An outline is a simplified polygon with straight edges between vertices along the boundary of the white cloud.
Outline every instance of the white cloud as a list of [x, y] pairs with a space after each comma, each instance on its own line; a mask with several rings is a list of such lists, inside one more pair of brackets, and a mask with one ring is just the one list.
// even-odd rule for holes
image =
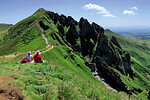
[[130, 9], [134, 10], [138, 10], [139, 9], [135, 6], [131, 7]]
[[83, 9], [88, 10], [92, 10], [92, 9], [100, 11], [97, 13], [103, 13], [101, 14], [108, 13], [108, 12], [105, 8], [98, 5], [89, 3], [90, 4], [86, 4], [83, 8]]
[[113, 15], [109, 13], [102, 15], [104, 17], [111, 17], [115, 18], [116, 16]]
[[90, 4], [86, 4], [83, 8], [83, 9], [88, 10], [97, 10], [98, 11], [97, 14], [104, 14], [101, 16], [108, 17], [117, 17], [113, 15], [103, 7], [98, 5], [89, 3]]
[[124, 10], [123, 14], [126, 15], [135, 15], [137, 14], [133, 11], [129, 10]]

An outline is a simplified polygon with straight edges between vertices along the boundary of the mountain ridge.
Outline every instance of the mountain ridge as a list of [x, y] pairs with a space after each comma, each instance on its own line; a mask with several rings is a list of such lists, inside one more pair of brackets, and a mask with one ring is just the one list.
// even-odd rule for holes
[[[98, 71], [98, 74], [104, 78], [111, 86], [115, 88], [119, 91], [124, 91], [130, 94], [132, 92], [137, 94], [137, 95], [143, 92], [145, 87], [144, 86], [140, 87], [138, 83], [134, 83], [138, 87], [134, 87], [133, 84], [127, 84], [127, 82], [131, 82], [126, 80], [127, 76], [131, 81], [135, 82], [139, 82], [139, 79], [138, 81], [134, 80], [135, 77], [140, 79], [143, 75], [137, 73], [136, 74], [137, 70], [131, 67], [134, 63], [133, 64], [132, 58], [129, 53], [125, 52], [123, 47], [119, 43], [116, 37], [114, 35], [109, 41], [108, 36], [105, 35], [105, 31], [102, 27], [95, 23], [90, 24], [87, 19], [81, 18], [79, 22], [76, 21], [70, 16], [67, 17], [63, 15], [59, 15], [56, 13], [47, 11], [43, 9], [44, 13], [40, 18], [41, 10], [40, 8], [39, 10], [30, 17], [24, 21], [18, 23], [19, 27], [16, 25], [8, 31], [10, 33], [4, 37], [4, 43], [3, 49], [5, 45], [7, 47], [6, 43], [10, 44], [10, 42], [20, 38], [21, 34], [23, 39], [27, 36], [24, 35], [28, 35], [25, 33], [32, 34], [30, 37], [29, 35], [23, 43], [26, 45], [29, 45], [32, 41], [38, 37], [40, 37], [40, 32], [44, 34], [49, 42], [50, 43], [54, 44], [58, 43], [62, 45], [66, 48], [72, 48], [71, 52], [75, 52], [78, 55], [85, 61], [87, 62], [86, 65], [89, 66], [96, 67]], [[38, 32], [38, 34], [34, 35], [36, 33], [37, 29], [34, 24], [36, 23], [36, 25], [40, 27], [43, 31]], [[145, 78], [142, 84], [146, 84], [147, 88], [149, 88], [149, 82]], [[7, 53], [13, 52], [18, 50], [9, 51], [7, 48], [5, 48], [6, 52], [8, 50], [9, 52]], [[74, 59], [75, 55], [71, 55], [71, 59]], [[30, 39], [30, 38], [33, 34], [35, 37]], [[37, 47], [32, 49], [35, 50], [39, 48]], [[26, 27], [19, 25], [23, 25], [23, 22]], [[146, 67], [142, 67], [144, 72], [145, 68]], [[12, 33], [15, 34], [11, 38]], [[15, 45], [18, 44], [18, 41], [17, 41]], [[22, 29], [19, 32], [18, 29]], [[25, 42], [27, 40], [31, 40], [27, 42]], [[0, 52], [2, 56], [2, 54], [4, 52]], [[45, 45], [41, 47], [44, 48]], [[13, 33], [16, 31], [16, 34]], [[14, 32], [14, 28], [16, 29]], [[29, 30], [33, 30], [33, 32], [31, 31]], [[45, 44], [47, 43], [42, 42]], [[38, 20], [40, 21], [35, 21]], [[30, 49], [25, 49], [28, 50]], [[96, 64], [91, 64], [94, 63]]]

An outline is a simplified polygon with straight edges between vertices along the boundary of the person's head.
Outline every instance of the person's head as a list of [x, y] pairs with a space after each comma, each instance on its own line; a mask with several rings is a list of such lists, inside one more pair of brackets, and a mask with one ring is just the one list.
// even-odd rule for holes
[[28, 55], [31, 55], [31, 51], [30, 52], [29, 50]]
[[36, 54], [40, 54], [40, 51], [37, 51]]

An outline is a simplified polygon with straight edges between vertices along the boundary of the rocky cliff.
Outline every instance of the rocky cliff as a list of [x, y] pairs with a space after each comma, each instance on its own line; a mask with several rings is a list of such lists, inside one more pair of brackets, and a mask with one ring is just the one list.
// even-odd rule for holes
[[[133, 74], [133, 72], [131, 68], [130, 55], [122, 49], [117, 40], [114, 36], [109, 40], [108, 40], [107, 36], [104, 35], [104, 30], [102, 27], [95, 23], [90, 24], [87, 19], [81, 18], [79, 22], [76, 21], [70, 16], [67, 17], [63, 15], [58, 15], [57, 13], [49, 12], [48, 13], [49, 17], [54, 21], [54, 24], [57, 24], [57, 27], [59, 31], [59, 34], [64, 42], [65, 43], [72, 48], [77, 52], [81, 53], [83, 57], [88, 58], [86, 59], [90, 62], [87, 63], [95, 63], [98, 70], [99, 74], [105, 76], [103, 77], [108, 78], [110, 84], [117, 84], [114, 86], [122, 87], [119, 89], [126, 91], [127, 91], [127, 89], [126, 85], [122, 82], [121, 78], [119, 78], [119, 74], [112, 69], [115, 69], [119, 70], [122, 74], [127, 75], [129, 74], [132, 78]], [[68, 29], [67, 33], [66, 31], [65, 33], [64, 29], [66, 26]]]

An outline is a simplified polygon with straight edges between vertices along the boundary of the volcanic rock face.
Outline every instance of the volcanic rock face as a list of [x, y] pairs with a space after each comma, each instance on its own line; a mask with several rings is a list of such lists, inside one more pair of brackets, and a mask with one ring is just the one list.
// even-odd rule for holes
[[112, 37], [110, 41], [115, 45], [121, 49], [121, 47], [118, 42], [116, 38], [113, 36]]
[[[133, 70], [132, 72], [130, 60], [130, 55], [127, 53], [123, 51], [117, 40], [114, 36], [109, 41], [108, 39], [104, 34], [104, 29], [100, 26], [93, 22], [92, 24], [89, 23], [87, 19], [81, 18], [78, 24], [78, 22], [77, 22], [70, 16], [67, 17], [63, 15], [59, 16], [56, 12], [56, 14], [50, 13], [54, 15], [51, 15], [55, 24], [58, 20], [61, 25], [58, 26], [58, 29], [62, 38], [66, 44], [71, 47], [78, 52], [82, 54], [83, 57], [87, 57], [92, 63], [95, 63], [99, 73], [103, 73], [104, 76], [106, 76], [105, 78], [109, 77], [110, 83], [113, 82], [116, 84], [118, 84], [114, 86], [119, 86], [122, 90], [127, 91], [125, 84], [122, 82], [120, 77], [119, 76], [112, 68], [114, 68], [121, 72], [121, 73], [126, 75], [129, 74], [132, 76]], [[64, 27], [65, 27], [69, 28], [66, 34], [64, 31]], [[68, 42], [70, 43], [70, 45], [67, 43]]]
[[66, 16], [62, 15], [61, 15], [59, 20], [60, 24], [64, 27], [66, 25], [66, 21], [65, 23], [66, 19]]
[[79, 33], [78, 33], [74, 24], [75, 23], [71, 23], [70, 27], [67, 33], [66, 34], [66, 39], [70, 44], [75, 45], [76, 45], [76, 39], [80, 38], [79, 37]]
[[112, 52], [109, 45], [108, 46], [108, 41], [107, 37], [102, 34], [99, 36], [98, 43], [98, 45], [97, 46], [95, 55], [101, 57], [102, 60], [103, 58], [103, 62], [104, 60], [107, 64], [108, 62], [108, 65], [110, 65], [112, 56]]
[[92, 49], [88, 47], [94, 47], [89, 45], [93, 43], [90, 43], [91, 33], [91, 26], [89, 22], [85, 19], [81, 18], [79, 23], [80, 31], [81, 29], [80, 33], [81, 45], [81, 51], [83, 56], [85, 56], [89, 54], [89, 50]]
[[67, 20], [66, 18], [66, 24], [67, 28], [71, 23], [75, 23], [73, 24], [77, 25], [77, 23], [71, 16], [68, 16]]
[[98, 34], [104, 34], [104, 29], [95, 23], [93, 21], [92, 26], [92, 30], [93, 36], [92, 34], [93, 40], [97, 41]]
[[100, 57], [97, 57], [93, 60], [95, 60], [96, 66], [99, 72], [99, 75], [103, 77], [104, 79], [105, 77], [105, 81], [111, 85], [113, 87], [118, 90], [125, 91], [128, 93], [129, 93], [129, 89], [128, 91], [127, 87], [123, 82], [120, 77], [118, 73], [116, 72], [105, 63]]
[[80, 33], [81, 37], [83, 37], [87, 40], [88, 40], [92, 37], [91, 34], [92, 34], [91, 30], [91, 26], [89, 22], [88, 23], [87, 19], [84, 19], [82, 17], [79, 23], [81, 31], [81, 35]]
[[57, 27], [59, 28], [58, 29], [61, 34], [64, 35], [64, 29], [62, 25], [61, 25]]
[[45, 25], [43, 21], [41, 21], [39, 22], [41, 27], [45, 30], [49, 29], [49, 26]]
[[126, 56], [124, 57], [122, 57], [124, 69], [126, 75], [129, 74], [132, 78], [133, 72], [133, 70], [131, 68], [130, 55], [128, 53], [124, 55]]

